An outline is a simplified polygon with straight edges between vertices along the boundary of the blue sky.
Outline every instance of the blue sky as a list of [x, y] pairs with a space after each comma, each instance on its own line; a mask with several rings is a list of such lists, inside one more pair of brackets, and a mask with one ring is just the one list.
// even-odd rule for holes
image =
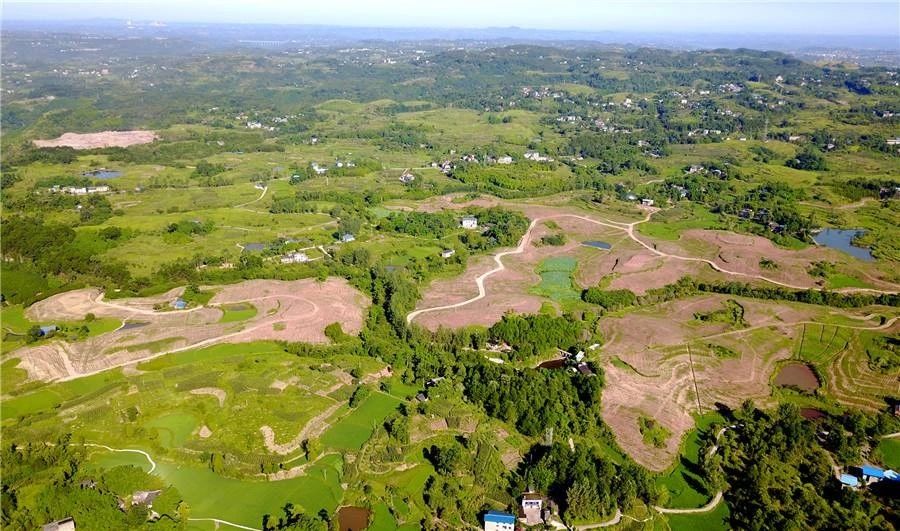
[[249, 1], [227, 0], [90, 1], [78, 0], [5, 0], [2, 18], [52, 20], [98, 18], [127, 18], [168, 22], [236, 22], [396, 27], [438, 27], [471, 28], [517, 26], [526, 28], [599, 31], [606, 30], [684, 33], [698, 32], [719, 33], [773, 33], [835, 35], [900, 35], [900, 1], [820, 1], [716, 0], [694, 1], [660, 0], [607, 1], [565, 0], [467, 0], [439, 1], [417, 0], [257, 0]]

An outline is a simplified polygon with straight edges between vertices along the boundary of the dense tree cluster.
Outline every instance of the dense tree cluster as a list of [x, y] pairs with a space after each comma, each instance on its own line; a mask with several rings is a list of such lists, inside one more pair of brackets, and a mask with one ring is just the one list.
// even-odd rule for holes
[[[726, 431], [721, 443], [722, 460], [721, 465], [728, 488], [725, 493], [731, 512], [731, 525], [743, 529], [781, 529], [798, 526], [811, 529], [893, 529], [889, 516], [881, 511], [881, 506], [866, 493], [841, 488], [832, 471], [830, 455], [817, 443], [816, 426], [802, 418], [797, 407], [785, 404], [772, 413], [764, 413], [746, 404], [736, 414], [738, 427]], [[843, 432], [843, 426], [835, 426], [833, 430]]]
[[472, 401], [481, 405], [489, 415], [511, 423], [521, 432], [530, 436], [542, 435], [547, 429], [553, 429], [558, 435], [573, 434], [600, 433], [602, 424], [600, 413], [600, 393], [603, 383], [602, 373], [589, 376], [566, 370], [525, 369], [518, 371], [488, 362], [481, 361], [465, 369], [464, 383], [466, 396]]
[[[71, 444], [70, 436], [63, 436], [53, 443], [33, 442], [26, 445], [5, 444], [2, 451], [3, 474], [2, 499], [0, 506], [0, 521], [7, 529], [35, 529], [53, 521], [73, 517], [79, 529], [128, 529], [167, 530], [184, 529], [189, 510], [175, 487], [164, 486], [160, 480], [133, 466], [118, 466], [96, 474], [85, 469], [85, 448]], [[130, 503], [132, 494], [138, 490], [163, 490], [153, 502], [153, 510], [161, 517], [151, 522], [149, 509], [144, 505]], [[122, 509], [119, 505], [119, 501], [127, 501]]]

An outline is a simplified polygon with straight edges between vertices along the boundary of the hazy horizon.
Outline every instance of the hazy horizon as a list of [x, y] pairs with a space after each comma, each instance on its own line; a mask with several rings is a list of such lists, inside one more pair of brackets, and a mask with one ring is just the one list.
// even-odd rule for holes
[[166, 23], [230, 23], [339, 26], [350, 27], [479, 29], [516, 27], [524, 29], [583, 32], [655, 32], [663, 34], [772, 34], [894, 37], [900, 50], [900, 2], [753, 2], [718, 0], [688, 2], [656, 1], [586, 3], [575, 0], [558, 0], [551, 5], [533, 0], [487, 2], [471, 0], [461, 0], [423, 7], [412, 0], [393, 0], [376, 4], [358, 0], [333, 0], [326, 3], [267, 0], [251, 3], [232, 0], [180, 2], [79, 2], [72, 0], [57, 1], [6, 1], [2, 7], [3, 21], [88, 21], [92, 19], [150, 21]]

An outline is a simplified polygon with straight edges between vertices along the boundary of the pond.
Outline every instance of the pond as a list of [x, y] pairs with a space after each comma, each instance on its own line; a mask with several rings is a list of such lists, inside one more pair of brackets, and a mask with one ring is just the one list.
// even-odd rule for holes
[[566, 358], [559, 358], [545, 361], [541, 363], [538, 367], [548, 369], [557, 369], [565, 367], [566, 363]]
[[816, 244], [836, 249], [851, 255], [861, 260], [868, 261], [873, 261], [874, 259], [869, 249], [853, 245], [852, 240], [866, 231], [859, 229], [837, 229], [825, 228], [812, 237]]
[[586, 246], [606, 250], [611, 250], [611, 244], [601, 241], [585, 241], [581, 244]]
[[364, 531], [368, 526], [369, 518], [371, 513], [368, 509], [361, 507], [344, 506], [340, 508], [338, 512], [339, 529], [342, 531]]
[[800, 409], [800, 414], [804, 419], [816, 421], [822, 419], [828, 416], [824, 412], [816, 408], [806, 407]]
[[120, 177], [122, 174], [122, 172], [118, 170], [101, 169], [89, 171], [83, 173], [83, 176], [87, 177], [91, 177], [101, 179], [108, 179]]
[[803, 363], [796, 362], [792, 362], [783, 366], [776, 377], [774, 383], [783, 387], [794, 387], [804, 391], [815, 391], [820, 385], [818, 378], [810, 366]]

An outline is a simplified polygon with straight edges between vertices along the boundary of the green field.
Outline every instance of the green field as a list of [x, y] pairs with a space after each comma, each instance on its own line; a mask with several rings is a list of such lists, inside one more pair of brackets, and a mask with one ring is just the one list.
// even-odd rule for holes
[[256, 316], [257, 312], [257, 308], [251, 304], [247, 303], [230, 305], [222, 307], [223, 311], [223, 315], [220, 319], [219, 323], [226, 323], [244, 321]]
[[342, 450], [359, 450], [387, 415], [397, 407], [399, 401], [393, 397], [379, 392], [374, 392], [357, 407], [344, 416], [322, 435], [321, 442], [327, 446]]
[[664, 506], [676, 508], [693, 508], [702, 506], [708, 502], [712, 494], [708, 492], [707, 488], [699, 470], [700, 456], [700, 439], [701, 433], [707, 432], [713, 424], [721, 424], [725, 419], [717, 414], [708, 414], [696, 419], [697, 427], [689, 432], [682, 441], [680, 457], [674, 468], [667, 473], [657, 477], [656, 484], [668, 493], [668, 501]]
[[570, 303], [580, 300], [581, 294], [580, 290], [575, 288], [573, 276], [578, 264], [577, 259], [570, 257], [552, 257], [542, 261], [536, 270], [541, 278], [541, 282], [531, 290], [532, 293], [546, 297], [558, 303]]

